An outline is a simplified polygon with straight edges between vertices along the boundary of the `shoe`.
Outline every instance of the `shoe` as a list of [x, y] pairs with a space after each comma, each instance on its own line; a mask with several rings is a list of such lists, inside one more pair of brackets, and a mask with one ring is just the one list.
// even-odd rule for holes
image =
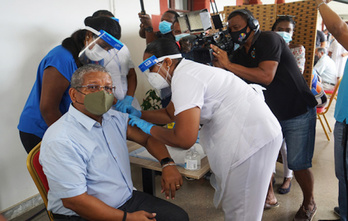
[[312, 221], [316, 213], [317, 209], [316, 205], [314, 205], [314, 207], [312, 211], [308, 210], [305, 209], [303, 205], [299, 208], [299, 209], [294, 218], [294, 221]]
[[339, 207], [334, 207], [334, 213], [338, 216], [340, 217]]
[[266, 210], [268, 210], [274, 208], [279, 207], [279, 203], [277, 202], [274, 204], [265, 203], [264, 208]]
[[278, 191], [279, 194], [286, 194], [290, 192], [291, 186], [291, 181], [288, 188], [279, 188]]

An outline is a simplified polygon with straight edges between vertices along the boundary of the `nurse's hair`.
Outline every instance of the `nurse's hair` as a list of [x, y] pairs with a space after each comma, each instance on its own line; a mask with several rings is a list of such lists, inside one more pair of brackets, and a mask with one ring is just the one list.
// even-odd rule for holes
[[89, 73], [98, 72], [102, 72], [106, 73], [111, 77], [110, 73], [106, 70], [103, 66], [95, 64], [87, 64], [77, 69], [73, 74], [71, 80], [71, 88], [76, 88], [81, 87], [84, 81], [84, 75]]
[[179, 47], [175, 41], [171, 39], [165, 38], [160, 38], [158, 39], [157, 39], [148, 44], [145, 50], [145, 53], [148, 53], [154, 55], [158, 58], [168, 55], [179, 54], [181, 53]]
[[91, 27], [96, 30], [98, 31], [103, 30], [107, 32], [114, 37], [119, 40], [121, 37], [121, 28], [118, 22], [114, 20], [104, 16], [96, 17], [88, 16], [90, 17], [85, 18], [84, 23], [87, 26]]

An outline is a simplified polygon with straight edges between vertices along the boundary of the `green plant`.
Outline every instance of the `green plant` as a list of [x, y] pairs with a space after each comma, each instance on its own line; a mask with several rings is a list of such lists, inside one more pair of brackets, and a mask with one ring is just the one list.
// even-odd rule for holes
[[155, 90], [153, 89], [151, 89], [146, 92], [145, 97], [143, 100], [143, 104], [142, 102], [141, 107], [144, 110], [151, 110], [160, 109], [162, 107], [161, 102], [161, 101], [160, 97], [158, 97]]

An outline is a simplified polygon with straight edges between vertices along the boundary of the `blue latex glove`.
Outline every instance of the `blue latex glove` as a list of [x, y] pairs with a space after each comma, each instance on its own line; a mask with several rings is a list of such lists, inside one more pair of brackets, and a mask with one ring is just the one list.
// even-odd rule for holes
[[116, 104], [114, 105], [116, 109], [117, 110], [124, 113], [128, 113], [126, 111], [128, 106], [131, 106], [132, 102], [134, 98], [130, 96], [127, 95], [123, 100], [118, 100]]
[[140, 118], [142, 114], [140, 110], [138, 110], [132, 106], [130, 105], [122, 105], [124, 104], [120, 101], [117, 101], [117, 102], [114, 106], [116, 110], [124, 113], [128, 113], [129, 114], [137, 117]]
[[153, 124], [139, 118], [135, 116], [131, 115], [129, 115], [130, 120], [129, 120], [128, 124], [132, 126], [136, 126], [140, 129], [147, 134], [151, 135], [150, 131], [153, 126], [154, 126]]
[[132, 103], [134, 98], [131, 96], [128, 95], [126, 96], [125, 97], [122, 101], [124, 104], [125, 105], [132, 105]]

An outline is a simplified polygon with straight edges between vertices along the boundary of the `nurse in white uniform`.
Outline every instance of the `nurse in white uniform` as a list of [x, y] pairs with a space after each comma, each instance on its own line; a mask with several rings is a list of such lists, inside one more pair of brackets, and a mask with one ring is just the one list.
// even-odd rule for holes
[[[159, 90], [171, 85], [172, 97], [171, 103], [164, 109], [149, 111], [137, 111], [133, 109], [128, 109], [131, 125], [136, 125], [142, 130], [168, 145], [187, 149], [191, 147], [196, 141], [200, 124], [203, 125], [200, 131], [200, 143], [204, 149], [208, 158], [211, 169], [214, 175], [214, 185], [215, 190], [214, 203], [216, 207], [221, 203], [225, 216], [225, 220], [248, 221], [261, 220], [269, 182], [282, 141], [281, 128], [277, 120], [257, 92], [238, 77], [233, 74], [222, 69], [201, 64], [183, 59], [175, 42], [164, 38], [150, 43], [147, 47], [144, 54], [144, 62], [138, 67], [146, 73], [150, 84]], [[175, 122], [174, 130], [152, 124], [165, 124]]]
[[126, 45], [124, 45], [119, 51], [115, 50], [110, 50], [109, 55], [105, 60], [105, 68], [109, 71], [112, 78], [113, 83], [116, 88], [114, 92], [114, 95], [118, 101], [117, 105], [118, 105], [120, 109], [122, 105], [123, 109], [126, 105], [131, 105], [139, 110], [141, 109], [139, 104], [137, 100], [134, 96], [137, 85], [137, 78], [133, 62], [132, 62], [130, 53]]

